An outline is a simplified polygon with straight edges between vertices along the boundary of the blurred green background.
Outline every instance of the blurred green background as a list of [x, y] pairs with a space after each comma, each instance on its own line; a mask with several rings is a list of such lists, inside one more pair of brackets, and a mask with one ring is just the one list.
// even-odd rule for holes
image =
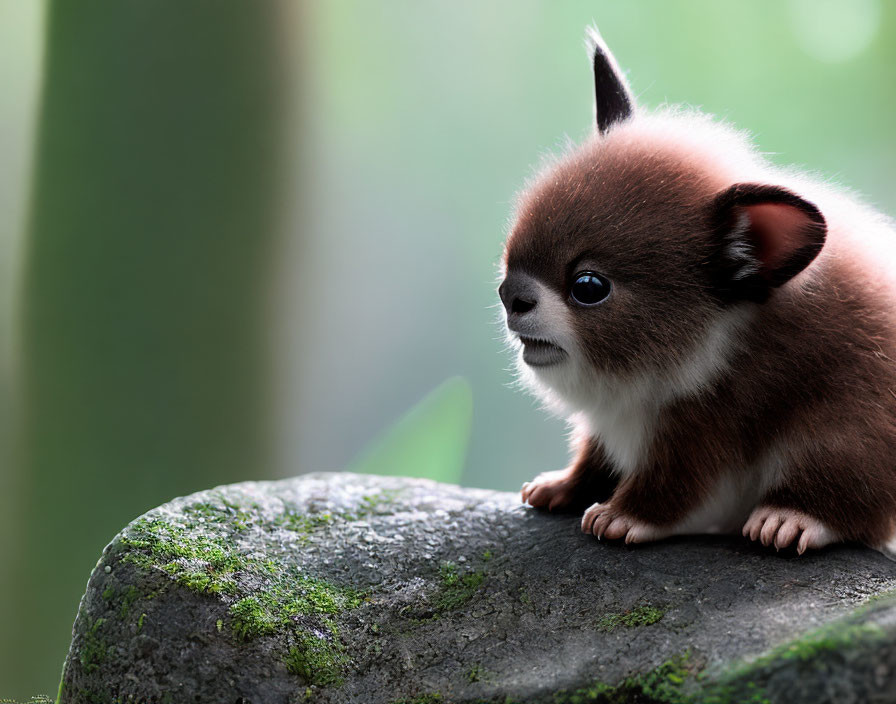
[[586, 2], [381, 0], [79, 0], [0, 0], [0, 646], [0, 698], [54, 692], [80, 595], [102, 546], [130, 519], [171, 497], [225, 482], [345, 468], [441, 477], [474, 486], [513, 489], [539, 471], [561, 467], [566, 459], [563, 424], [547, 417], [513, 387], [495, 307], [496, 267], [513, 195], [542, 155], [591, 130], [591, 83], [582, 28], [594, 20], [626, 69], [642, 104], [689, 102], [750, 129], [775, 161], [805, 165], [853, 187], [896, 214], [896, 4], [875, 0], [681, 0], [609, 0]]

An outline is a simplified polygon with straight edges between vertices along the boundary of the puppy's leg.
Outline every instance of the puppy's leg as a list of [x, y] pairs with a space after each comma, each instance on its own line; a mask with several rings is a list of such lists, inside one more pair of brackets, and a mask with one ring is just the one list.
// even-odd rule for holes
[[566, 469], [539, 474], [534, 480], [523, 485], [521, 492], [522, 501], [534, 507], [555, 510], [583, 508], [596, 501], [605, 500], [611, 495], [616, 485], [616, 480], [610, 472], [599, 444], [594, 438], [584, 437], [577, 442], [577, 452], [575, 461]]
[[888, 436], [862, 435], [862, 429], [850, 426], [848, 414], [830, 429], [818, 421], [812, 426], [820, 428], [812, 445], [797, 446], [782, 458], [782, 470], [774, 485], [765, 494], [743, 527], [743, 535], [779, 549], [794, 546], [799, 554], [841, 541], [857, 541], [879, 549], [891, 537], [896, 526], [896, 473], [892, 468], [892, 450]]
[[599, 538], [624, 539], [626, 543], [636, 543], [660, 540], [677, 533], [685, 518], [700, 505], [704, 492], [686, 488], [700, 485], [695, 482], [685, 482], [686, 469], [664, 465], [655, 465], [646, 470], [636, 473], [621, 483], [611, 499], [592, 505], [586, 512], [582, 521], [582, 530]]
[[598, 538], [619, 539], [624, 538], [625, 544], [656, 541], [670, 536], [673, 532], [670, 528], [666, 528], [649, 523], [617, 510], [611, 498], [608, 502], [593, 504], [584, 514], [581, 526], [583, 532], [593, 534]]

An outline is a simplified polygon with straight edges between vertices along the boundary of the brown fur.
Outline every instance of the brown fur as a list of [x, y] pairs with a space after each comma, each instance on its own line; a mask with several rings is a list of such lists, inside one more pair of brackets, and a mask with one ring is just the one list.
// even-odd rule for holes
[[[750, 321], [731, 336], [730, 354], [704, 384], [662, 400], [638, 468], [623, 473], [603, 451], [601, 437], [580, 420], [579, 454], [567, 472], [523, 490], [533, 505], [582, 504], [611, 501], [614, 513], [661, 528], [680, 525], [707, 500], [725, 473], [768, 484], [757, 505], [798, 510], [822, 522], [844, 540], [858, 540], [877, 546], [893, 537], [896, 519], [896, 288], [885, 246], [888, 224], [878, 215], [837, 192], [768, 166], [726, 128], [713, 127], [703, 116], [635, 116], [611, 127], [546, 169], [521, 196], [503, 260], [507, 276], [526, 273], [567, 304], [566, 312], [580, 353], [595, 377], [621, 380], [666, 379], [695, 356], [717, 322], [738, 311], [748, 311]], [[613, 282], [611, 297], [597, 306], [581, 307], [570, 301], [570, 277], [581, 270], [595, 270]], [[759, 271], [738, 278], [727, 246], [743, 213], [752, 213], [747, 240]], [[758, 466], [773, 461], [778, 473], [760, 478]], [[525, 322], [506, 303], [511, 330]]]

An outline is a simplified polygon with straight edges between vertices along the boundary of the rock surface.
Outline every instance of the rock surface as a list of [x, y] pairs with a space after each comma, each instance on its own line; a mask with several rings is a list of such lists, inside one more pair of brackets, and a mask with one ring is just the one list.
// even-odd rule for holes
[[341, 474], [317, 474], [284, 481], [227, 486], [172, 501], [133, 522], [105, 548], [80, 606], [60, 691], [60, 702], [252, 702], [356, 702], [360, 704], [428, 704], [436, 702], [788, 702], [896, 702], [896, 563], [866, 548], [842, 546], [800, 557], [775, 553], [735, 538], [688, 538], [632, 548], [599, 541], [579, 533], [577, 517], [544, 514], [521, 506], [516, 494], [467, 489], [424, 481]]

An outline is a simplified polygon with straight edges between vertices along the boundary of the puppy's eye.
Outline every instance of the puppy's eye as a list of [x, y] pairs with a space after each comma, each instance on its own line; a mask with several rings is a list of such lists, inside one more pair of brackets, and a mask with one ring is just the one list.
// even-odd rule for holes
[[590, 306], [595, 305], [601, 302], [609, 295], [611, 287], [610, 281], [604, 277], [594, 272], [587, 271], [577, 273], [573, 278], [570, 293], [572, 300], [576, 303], [583, 306]]

